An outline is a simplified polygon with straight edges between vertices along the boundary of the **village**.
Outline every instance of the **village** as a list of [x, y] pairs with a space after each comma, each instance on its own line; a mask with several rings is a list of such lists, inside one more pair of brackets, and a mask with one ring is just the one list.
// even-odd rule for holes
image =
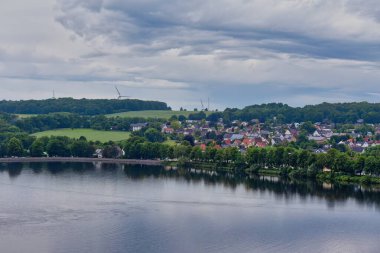
[[[162, 125], [161, 132], [166, 135], [169, 140], [173, 140], [178, 142], [182, 139], [187, 140], [193, 145], [198, 146], [204, 151], [207, 146], [211, 145], [218, 149], [230, 147], [236, 147], [243, 153], [250, 147], [255, 147], [264, 148], [270, 146], [297, 146], [311, 150], [316, 153], [325, 153], [332, 148], [336, 148], [342, 151], [352, 151], [358, 153], [363, 153], [366, 148], [373, 146], [380, 145], [380, 124], [366, 124], [360, 119], [356, 124], [340, 126], [334, 124], [317, 122], [295, 123], [290, 124], [260, 123], [258, 119], [254, 119], [250, 121], [241, 121], [235, 120], [226, 125], [221, 118], [216, 122], [212, 122], [204, 120], [184, 120], [181, 122], [177, 120], [171, 120]], [[131, 124], [131, 131], [138, 131], [148, 126], [148, 123], [141, 123], [137, 124]]]

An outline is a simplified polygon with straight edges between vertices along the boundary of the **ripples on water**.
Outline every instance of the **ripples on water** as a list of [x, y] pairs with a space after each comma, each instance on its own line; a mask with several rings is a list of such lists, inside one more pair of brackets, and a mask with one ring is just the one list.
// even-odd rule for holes
[[375, 189], [368, 189], [352, 185], [331, 185], [314, 182], [295, 182], [269, 177], [253, 177], [195, 170], [167, 170], [162, 167], [130, 166], [77, 163], [50, 163], [46, 164], [19, 164], [1, 165], [0, 173], [0, 252], [39, 252], [100, 252], [256, 252], [379, 252], [380, 224], [380, 193]]

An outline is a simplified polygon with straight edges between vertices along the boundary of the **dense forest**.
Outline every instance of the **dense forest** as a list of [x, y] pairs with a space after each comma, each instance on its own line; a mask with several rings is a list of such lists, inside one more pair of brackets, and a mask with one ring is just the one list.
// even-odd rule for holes
[[[137, 123], [141, 123], [148, 122], [152, 123], [157, 122], [163, 123], [165, 121], [158, 119], [132, 118], [112, 117], [107, 117], [103, 115], [99, 115], [91, 116], [68, 113], [53, 113], [49, 114], [43, 115], [38, 115], [30, 117], [24, 118], [16, 118], [8, 122], [12, 123], [16, 127], [23, 131], [30, 133], [55, 129], [68, 128], [89, 128], [97, 130], [111, 130], [130, 131], [130, 124]], [[11, 117], [9, 114], [7, 118]]]
[[315, 122], [321, 122], [328, 121], [334, 123], [355, 123], [361, 119], [368, 123], [380, 123], [380, 103], [358, 102], [360, 103], [324, 103], [316, 105], [309, 105], [302, 107], [293, 107], [280, 103], [274, 103], [248, 106], [242, 109], [233, 109], [227, 108], [223, 113], [215, 113], [219, 116], [223, 117], [225, 121], [240, 120], [248, 121], [254, 119], [258, 119], [262, 122], [271, 121], [276, 121], [280, 123], [304, 122], [308, 121]]
[[44, 114], [56, 112], [67, 112], [85, 115], [96, 115], [107, 114], [130, 111], [153, 110], [168, 110], [170, 109], [165, 102], [149, 101], [145, 101], [133, 99], [118, 100], [114, 99], [84, 99], [62, 98], [57, 99], [10, 101], [4, 100], [0, 101], [0, 112], [19, 114]]

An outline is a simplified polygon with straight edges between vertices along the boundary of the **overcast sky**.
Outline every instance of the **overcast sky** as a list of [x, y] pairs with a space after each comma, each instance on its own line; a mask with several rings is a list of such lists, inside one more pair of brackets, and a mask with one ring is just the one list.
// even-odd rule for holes
[[295, 106], [324, 102], [359, 101], [380, 102], [380, 4], [379, 0], [167, 0], [2, 0], [0, 4], [0, 99], [15, 99], [50, 98], [54, 89], [57, 97], [116, 98], [114, 85], [118, 85], [121, 92], [134, 98], [165, 101], [174, 108], [182, 106], [189, 108], [200, 107], [200, 100], [210, 98], [212, 108], [241, 107], [255, 103], [282, 102]]

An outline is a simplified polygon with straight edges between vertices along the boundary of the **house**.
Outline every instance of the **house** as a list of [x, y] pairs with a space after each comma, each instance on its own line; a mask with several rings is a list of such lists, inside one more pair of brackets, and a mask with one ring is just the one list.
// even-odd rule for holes
[[166, 125], [162, 128], [162, 132], [166, 134], [173, 134], [174, 133], [174, 129], [170, 127], [167, 127]]
[[321, 131], [323, 136], [329, 138], [331, 138], [333, 135], [333, 131], [330, 129], [322, 129]]
[[326, 151], [325, 150], [320, 148], [321, 149], [316, 149], [315, 148], [314, 153], [320, 154], [318, 153], [326, 153]]
[[357, 146], [353, 146], [355, 147], [351, 147], [351, 149], [353, 152], [360, 153], [364, 153], [364, 149], [365, 150], [363, 147]]
[[256, 142], [256, 147], [258, 147], [263, 148], [267, 146], [267, 143], [265, 142], [260, 141], [262, 142]]
[[136, 124], [131, 124], [130, 126], [132, 130], [133, 131], [140, 131], [140, 130], [148, 125], [148, 123], [134, 123]]
[[93, 155], [93, 157], [99, 158], [103, 158], [103, 150], [101, 149], [96, 149]]
[[231, 137], [231, 139], [232, 141], [237, 140], [242, 140], [244, 137], [244, 135], [240, 134], [233, 134]]
[[358, 119], [357, 122], [357, 124], [363, 124], [364, 123], [364, 119]]
[[244, 138], [242, 142], [242, 145], [246, 148], [250, 147], [254, 145], [254, 141], [253, 139], [245, 138]]

